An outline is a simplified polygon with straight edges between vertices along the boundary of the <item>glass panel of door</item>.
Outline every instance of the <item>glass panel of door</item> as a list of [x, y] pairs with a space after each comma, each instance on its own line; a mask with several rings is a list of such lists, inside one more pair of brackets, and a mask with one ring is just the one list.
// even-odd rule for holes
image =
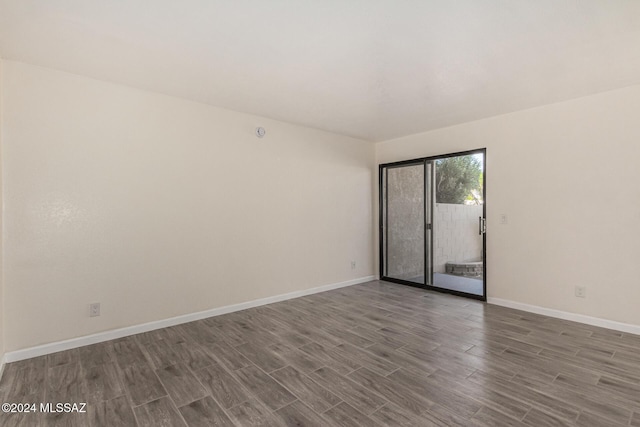
[[425, 187], [426, 174], [424, 161], [419, 163], [387, 168], [383, 170], [384, 187], [383, 191], [384, 215], [383, 219], [385, 226], [384, 249], [386, 261], [384, 264], [385, 270], [384, 276], [418, 284], [425, 284], [425, 214], [426, 210]]

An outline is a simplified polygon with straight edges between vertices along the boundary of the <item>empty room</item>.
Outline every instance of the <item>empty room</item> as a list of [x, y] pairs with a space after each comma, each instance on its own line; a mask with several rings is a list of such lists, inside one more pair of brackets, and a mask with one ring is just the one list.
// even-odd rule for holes
[[0, 426], [189, 426], [640, 426], [640, 2], [617, 0], [236, 1], [218, 0], [0, 0]]

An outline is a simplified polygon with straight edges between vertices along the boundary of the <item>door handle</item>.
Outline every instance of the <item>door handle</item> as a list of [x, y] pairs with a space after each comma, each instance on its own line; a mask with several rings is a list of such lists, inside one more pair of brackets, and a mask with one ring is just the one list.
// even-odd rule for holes
[[479, 235], [485, 234], [486, 232], [486, 219], [482, 217], [479, 217]]

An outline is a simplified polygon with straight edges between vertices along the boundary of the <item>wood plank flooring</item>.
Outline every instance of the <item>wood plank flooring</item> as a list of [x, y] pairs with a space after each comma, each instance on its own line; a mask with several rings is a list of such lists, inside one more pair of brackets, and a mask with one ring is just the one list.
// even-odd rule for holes
[[24, 361], [8, 364], [0, 384], [1, 403], [87, 402], [87, 413], [60, 413], [0, 414], [0, 426], [17, 426], [293, 426], [640, 426], [640, 336], [632, 335], [490, 305], [471, 300], [378, 281], [273, 304]]

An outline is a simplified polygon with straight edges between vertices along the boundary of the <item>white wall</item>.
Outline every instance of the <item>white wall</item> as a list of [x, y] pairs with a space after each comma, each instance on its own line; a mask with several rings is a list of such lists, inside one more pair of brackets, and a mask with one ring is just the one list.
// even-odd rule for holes
[[3, 296], [4, 292], [4, 278], [3, 257], [4, 237], [3, 216], [4, 218], [3, 200], [3, 172], [2, 168], [3, 134], [3, 99], [2, 95], [3, 89], [1, 82], [2, 82], [3, 67], [4, 63], [2, 59], [0, 59], [0, 377], [2, 374], [5, 350], [4, 341], [4, 300]]
[[[297, 126], [5, 60], [2, 79], [5, 210], [5, 320], [7, 326], [4, 348], [8, 351], [294, 291], [373, 275], [372, 193], [374, 149], [371, 143]], [[88, 318], [88, 303], [101, 302], [102, 316]], [[264, 126], [268, 132], [264, 140], [254, 137], [255, 126]], [[351, 270], [352, 259], [358, 266]]]
[[[640, 280], [637, 267], [640, 261], [640, 85], [627, 88], [384, 142], [376, 144], [377, 163], [381, 163], [486, 147], [487, 218], [488, 296], [627, 323], [640, 325]], [[587, 286], [587, 297], [583, 299], [574, 296], [575, 285]], [[500, 213], [508, 214], [508, 225], [500, 225]]]

